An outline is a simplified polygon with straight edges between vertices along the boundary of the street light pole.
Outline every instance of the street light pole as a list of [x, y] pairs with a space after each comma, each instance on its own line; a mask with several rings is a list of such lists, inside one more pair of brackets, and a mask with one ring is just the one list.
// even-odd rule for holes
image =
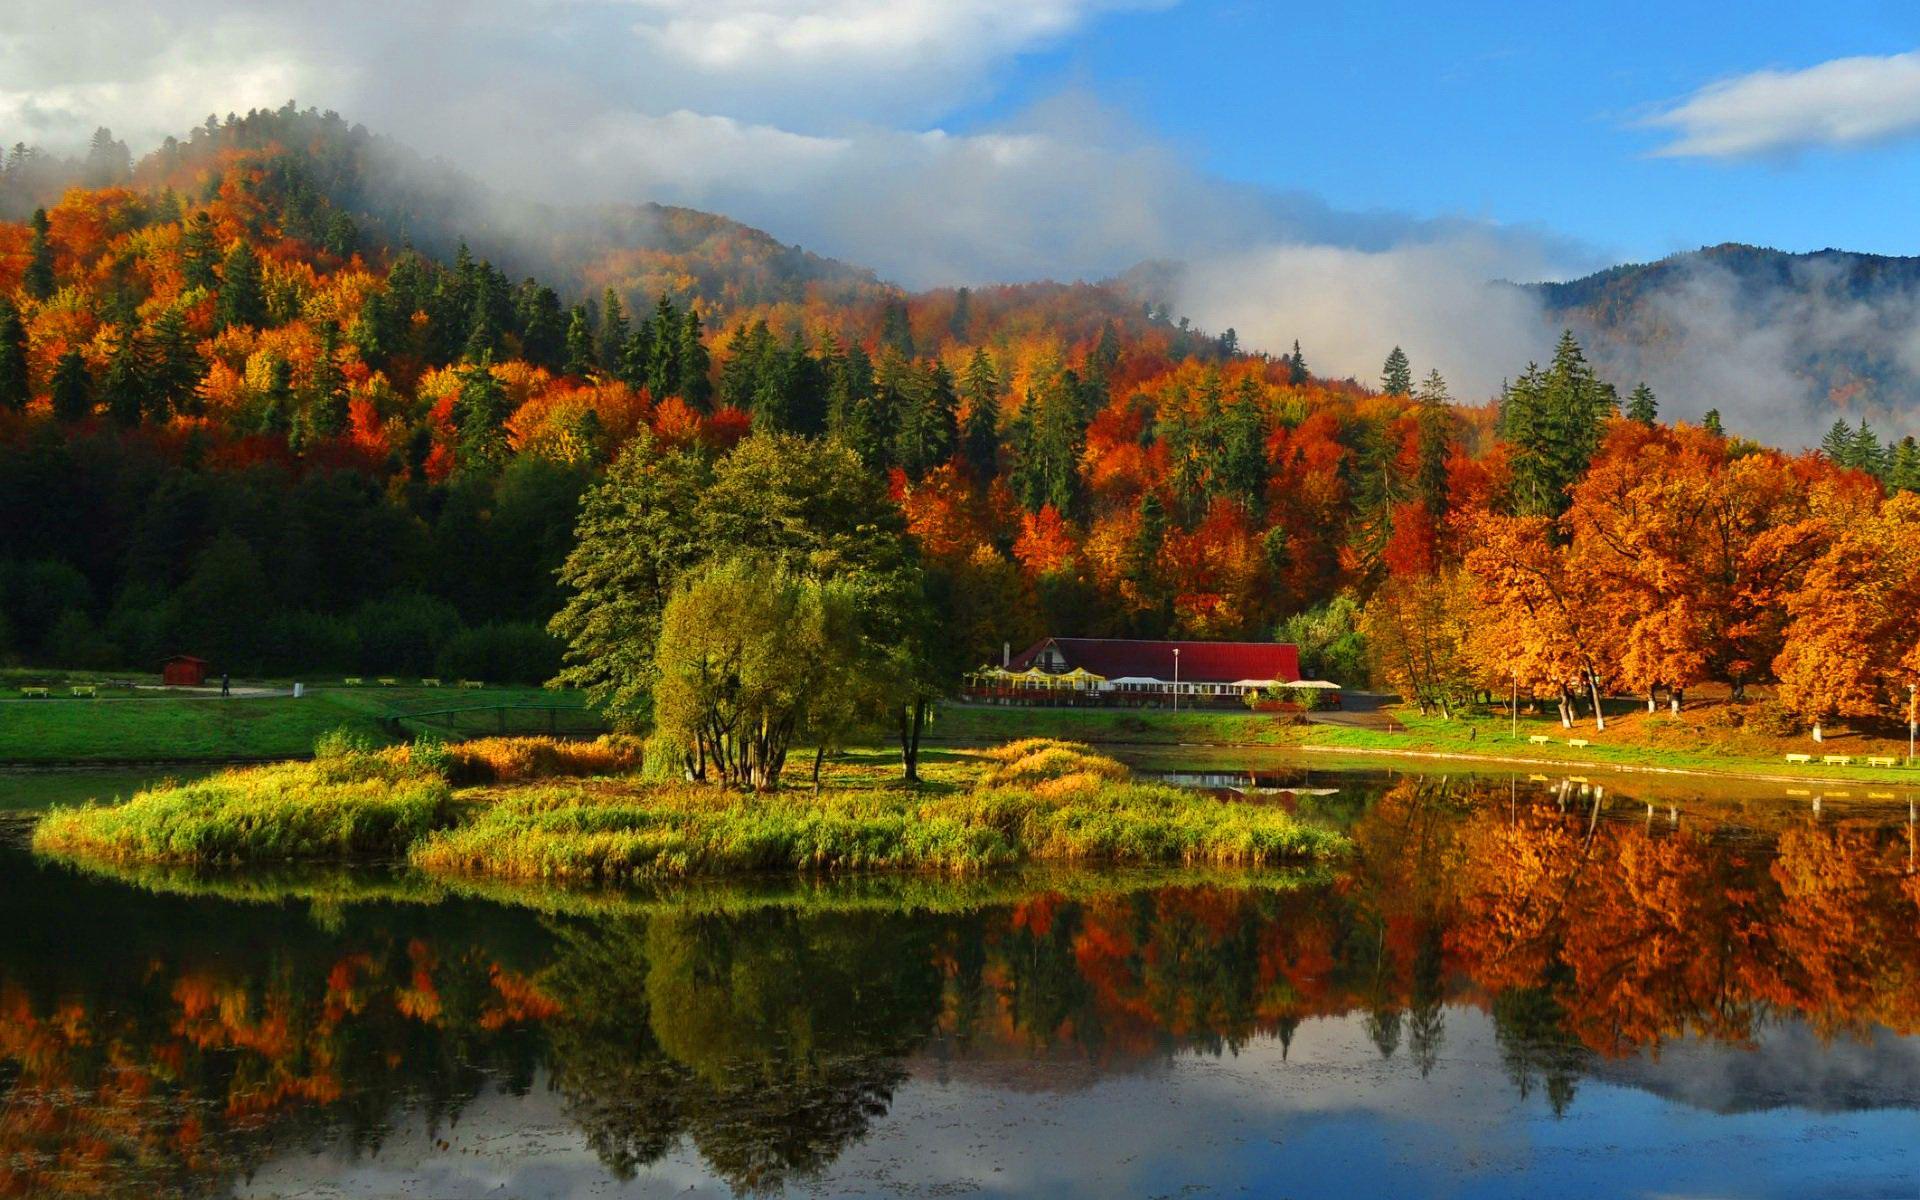
[[1179, 669], [1180, 649], [1177, 647], [1173, 649], [1174, 666], [1173, 689], [1173, 710], [1176, 714], [1178, 710], [1179, 686]]
[[1910, 699], [1909, 708], [1909, 752], [1907, 758], [1907, 764], [1910, 769], [1913, 765], [1915, 754], [1915, 746], [1916, 724], [1920, 717], [1920, 711], [1916, 711], [1916, 692], [1920, 685], [1909, 684]]
[[1513, 686], [1512, 699], [1510, 707], [1511, 735], [1517, 741], [1517, 706], [1518, 684], [1518, 672], [1516, 667], [1513, 674]]

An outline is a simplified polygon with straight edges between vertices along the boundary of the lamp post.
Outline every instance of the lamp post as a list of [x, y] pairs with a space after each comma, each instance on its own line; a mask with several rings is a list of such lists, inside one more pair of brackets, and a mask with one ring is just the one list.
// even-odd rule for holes
[[1909, 750], [1907, 758], [1907, 764], [1910, 769], [1913, 765], [1915, 754], [1915, 746], [1916, 724], [1920, 722], [1920, 713], [1916, 707], [1916, 692], [1920, 685], [1909, 684], [1910, 697], [1909, 708]]
[[1173, 711], [1177, 713], [1178, 709], [1179, 690], [1179, 669], [1180, 649], [1176, 646], [1173, 650], [1174, 665], [1173, 686]]
[[1517, 741], [1517, 706], [1518, 684], [1518, 671], [1516, 666], [1513, 675], [1513, 686], [1512, 699], [1510, 707], [1511, 737]]

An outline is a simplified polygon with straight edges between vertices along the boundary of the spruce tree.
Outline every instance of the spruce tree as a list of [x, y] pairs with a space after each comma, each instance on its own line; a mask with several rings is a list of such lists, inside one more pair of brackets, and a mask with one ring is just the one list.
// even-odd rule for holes
[[1296, 338], [1293, 344], [1292, 354], [1287, 359], [1289, 367], [1289, 382], [1295, 386], [1303, 385], [1309, 380], [1309, 374], [1299, 342]]
[[949, 321], [949, 332], [956, 342], [964, 344], [969, 340], [971, 332], [971, 297], [970, 288], [961, 287], [956, 291], [953, 311]]
[[503, 425], [509, 413], [507, 393], [492, 372], [490, 360], [463, 367], [459, 374], [460, 390], [455, 412], [462, 470], [487, 471], [499, 466], [506, 457], [506, 443]]
[[217, 285], [215, 267], [218, 256], [212, 219], [209, 213], [203, 210], [196, 213], [186, 224], [181, 241], [182, 277], [187, 287], [211, 290]]
[[78, 350], [70, 349], [57, 360], [50, 382], [50, 397], [54, 416], [63, 423], [73, 424], [85, 420], [93, 410], [92, 384], [85, 361]]
[[1821, 445], [1822, 453], [1834, 464], [1841, 467], [1851, 467], [1855, 465], [1853, 457], [1855, 447], [1852, 429], [1844, 419], [1836, 419], [1823, 438]]
[[122, 328], [115, 350], [110, 359], [101, 387], [101, 399], [110, 418], [125, 429], [139, 425], [146, 403], [146, 388], [139, 347], [131, 326]]
[[1404, 396], [1412, 393], [1412, 374], [1409, 360], [1402, 348], [1396, 345], [1391, 351], [1384, 362], [1381, 386], [1382, 394]]
[[1552, 365], [1544, 372], [1534, 365], [1508, 387], [1502, 401], [1498, 428], [1503, 439], [1513, 446], [1512, 481], [1514, 507], [1519, 514], [1558, 517], [1569, 504], [1568, 488], [1583, 476], [1598, 447], [1606, 423], [1618, 406], [1613, 388], [1595, 376], [1570, 330], [1560, 338]]
[[677, 347], [676, 358], [678, 394], [697, 411], [708, 411], [711, 406], [712, 392], [710, 356], [704, 344], [701, 320], [696, 309], [690, 303], [676, 330]]
[[259, 327], [265, 323], [265, 311], [260, 264], [257, 257], [244, 240], [237, 240], [228, 250], [222, 259], [219, 293], [216, 308], [216, 322], [220, 327], [241, 326]]
[[1902, 438], [1893, 451], [1885, 484], [1890, 491], [1920, 492], [1920, 445], [1912, 435]]
[[924, 366], [912, 365], [908, 377], [909, 389], [902, 399], [899, 423], [895, 441], [895, 460], [911, 477], [918, 478], [953, 455], [958, 436], [956, 396], [950, 374], [938, 362]]
[[4, 296], [0, 296], [0, 409], [18, 412], [26, 407], [30, 399], [28, 347], [25, 326], [17, 310]]
[[275, 355], [268, 361], [268, 380], [263, 394], [258, 430], [261, 434], [286, 436], [294, 433], [294, 398], [291, 363], [283, 356]]
[[22, 284], [28, 295], [34, 299], [45, 300], [53, 294], [55, 283], [53, 252], [49, 240], [50, 225], [45, 208], [38, 208], [32, 214], [29, 260], [22, 279]]
[[610, 287], [604, 291], [600, 313], [600, 323], [595, 342], [595, 357], [600, 368], [610, 374], [618, 374], [629, 332], [629, 323], [617, 292]]
[[649, 326], [650, 354], [645, 385], [657, 401], [677, 393], [680, 374], [678, 361], [679, 343], [679, 313], [670, 298], [663, 293], [659, 296]]
[[314, 365], [307, 404], [309, 425], [314, 434], [322, 438], [338, 437], [347, 428], [349, 407], [345, 383], [338, 361], [339, 332], [337, 326], [329, 322], [322, 328], [322, 344]]
[[203, 375], [203, 366], [182, 314], [177, 308], [168, 308], [151, 326], [150, 350], [152, 379], [147, 398], [152, 420], [164, 421], [173, 413], [189, 414], [196, 409], [196, 391]]
[[889, 296], [884, 303], [879, 343], [882, 348], [891, 349], [904, 359], [912, 359], [916, 353], [906, 301], [900, 296]]
[[590, 317], [584, 305], [575, 305], [571, 310], [564, 341], [564, 353], [563, 370], [570, 375], [585, 377], [593, 370], [595, 359]]
[[1879, 477], [1884, 477], [1890, 465], [1891, 454], [1863, 417], [1852, 437], [1853, 444], [1851, 465]]
[[1719, 409], [1709, 409], [1703, 416], [1702, 426], [1705, 431], [1713, 436], [1722, 438], [1726, 436]]
[[1640, 382], [1629, 395], [1624, 415], [1630, 420], [1649, 426], [1656, 422], [1658, 409], [1657, 400], [1653, 391], [1645, 382]]
[[962, 452], [977, 481], [983, 484], [993, 479], [998, 469], [999, 439], [998, 426], [1000, 409], [999, 400], [1000, 384], [991, 359], [984, 348], [977, 348], [970, 359], [961, 383], [961, 392], [966, 404], [967, 417], [961, 436]]
[[1420, 453], [1413, 486], [1414, 493], [1430, 513], [1440, 517], [1447, 511], [1449, 504], [1447, 465], [1458, 424], [1446, 383], [1437, 370], [1431, 370], [1419, 391], [1416, 417], [1420, 441]]

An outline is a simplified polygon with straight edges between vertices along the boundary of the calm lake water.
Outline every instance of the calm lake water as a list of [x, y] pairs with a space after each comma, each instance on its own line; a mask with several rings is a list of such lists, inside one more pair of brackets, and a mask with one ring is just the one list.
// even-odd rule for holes
[[[806, 887], [772, 881], [612, 895], [452, 889], [399, 871], [104, 878], [34, 861], [14, 819], [0, 859], [0, 1196], [513, 1197], [778, 1193], [877, 1196], [1915, 1196], [1920, 1179], [1920, 892], [1905, 794], [1793, 795], [1765, 786], [1703, 800], [1670, 788], [1655, 799], [1558, 779], [1305, 770], [1269, 763], [1244, 787], [1353, 834], [1360, 856], [1341, 871], [1264, 875], [1046, 873], [951, 884], [915, 876]], [[1243, 787], [1227, 765], [1207, 763], [1204, 786]]]

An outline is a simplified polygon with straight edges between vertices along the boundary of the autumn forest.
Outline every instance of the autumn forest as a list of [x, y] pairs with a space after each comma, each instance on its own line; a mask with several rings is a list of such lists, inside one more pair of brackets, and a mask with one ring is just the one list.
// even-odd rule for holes
[[1313, 672], [1381, 683], [1443, 714], [1512, 688], [1596, 722], [1607, 694], [1680, 707], [1693, 689], [1768, 687], [1784, 725], [1904, 718], [1920, 676], [1920, 448], [1841, 423], [1818, 451], [1759, 446], [1718, 422], [1667, 423], [1648, 388], [1598, 377], [1570, 334], [1539, 364], [1499, 364], [1509, 381], [1497, 397], [1461, 396], [1389, 345], [1378, 380], [1331, 380], [1313, 372], [1310, 345], [1278, 355], [1244, 352], [1232, 330], [1199, 331], [1132, 280], [905, 292], [731, 224], [680, 212], [664, 241], [574, 249], [547, 279], [511, 272], [461, 241], [439, 246], [378, 203], [373, 135], [336, 117], [290, 107], [209, 122], [137, 161], [103, 129], [85, 159], [68, 163], [16, 145], [1, 175], [0, 287], [0, 650], [27, 663], [115, 667], [186, 649], [247, 672], [427, 672], [541, 682], [560, 669], [559, 641], [549, 632], [582, 498], [623, 457], [725, 460], [746, 443], [784, 436], [837, 440], [886, 488], [911, 560], [934, 575], [962, 667], [1046, 634], [1298, 640]]

